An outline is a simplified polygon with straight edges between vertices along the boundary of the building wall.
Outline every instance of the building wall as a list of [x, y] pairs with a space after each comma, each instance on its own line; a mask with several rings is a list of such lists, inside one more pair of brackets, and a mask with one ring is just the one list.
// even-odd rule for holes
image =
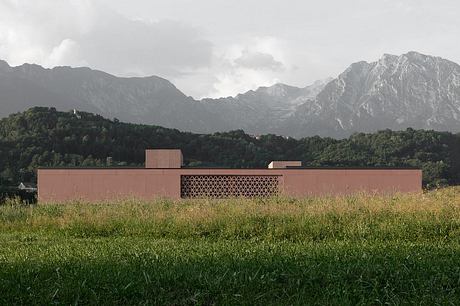
[[99, 169], [38, 169], [38, 198], [40, 202], [56, 202], [76, 200], [91, 201], [100, 201], [114, 199], [136, 198], [148, 200], [157, 197], [180, 198], [180, 176], [177, 172], [155, 169]]
[[148, 200], [159, 197], [164, 197], [176, 199], [180, 198], [180, 182], [181, 175], [278, 175], [280, 191], [287, 196], [302, 197], [312, 195], [340, 195], [361, 192], [384, 194], [399, 192], [422, 192], [422, 170], [404, 169], [261, 169], [193, 169], [189, 168], [175, 169], [141, 169], [38, 169], [38, 197], [40, 202], [62, 202], [75, 200], [92, 201], [99, 201], [115, 199], [136, 198]]
[[290, 170], [284, 177], [284, 190], [286, 194], [299, 197], [311, 195], [343, 195], [361, 192], [381, 194], [390, 194], [400, 192], [408, 193], [422, 191], [422, 170], [416, 170], [387, 169], [377, 170], [343, 169], [320, 170], [312, 169], [307, 171], [297, 170]]

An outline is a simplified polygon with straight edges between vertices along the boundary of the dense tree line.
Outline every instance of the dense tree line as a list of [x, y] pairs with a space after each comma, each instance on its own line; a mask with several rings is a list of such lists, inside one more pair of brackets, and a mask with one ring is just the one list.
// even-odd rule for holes
[[460, 183], [460, 136], [451, 133], [408, 129], [398, 132], [387, 130], [371, 134], [357, 133], [347, 139], [339, 140], [329, 138], [313, 137], [295, 139], [272, 135], [254, 137], [241, 131], [235, 131], [206, 135], [194, 134], [156, 126], [122, 123], [115, 119], [111, 120], [89, 113], [58, 112], [53, 108], [36, 107], [0, 120], [0, 186], [13, 186], [22, 181], [31, 182], [36, 181], [36, 167], [64, 167], [81, 166], [102, 167], [107, 166], [107, 157], [112, 157], [114, 166], [143, 166], [145, 148], [179, 148], [183, 150], [186, 165], [190, 167], [217, 166], [239, 168], [266, 167], [271, 160], [302, 160], [305, 166], [366, 167], [378, 166], [383, 167], [421, 167], [424, 171], [424, 184], [428, 187]]

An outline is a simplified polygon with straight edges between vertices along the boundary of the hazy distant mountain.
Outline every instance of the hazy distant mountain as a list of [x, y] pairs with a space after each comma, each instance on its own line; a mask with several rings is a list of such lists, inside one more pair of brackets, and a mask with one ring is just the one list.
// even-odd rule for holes
[[204, 99], [201, 101], [214, 116], [224, 116], [223, 120], [234, 129], [244, 129], [246, 132], [254, 134], [278, 133], [280, 126], [293, 115], [298, 107], [310, 99], [315, 98], [317, 94], [321, 91], [329, 80], [318, 81], [311, 85], [304, 88], [300, 88], [282, 84], [278, 84], [268, 87], [261, 87], [254, 91], [252, 90], [234, 97], [215, 99]]
[[320, 81], [304, 88], [278, 84], [226, 98], [196, 100], [183, 94], [169, 81], [155, 76], [140, 78], [121, 78], [87, 68], [57, 67], [49, 70], [37, 65], [26, 64], [11, 68], [6, 62], [0, 61], [0, 117], [35, 106], [53, 106], [60, 110], [77, 109], [97, 113], [109, 118], [116, 118], [127, 122], [153, 124], [188, 131], [204, 133], [240, 129], [252, 134], [272, 133], [297, 137], [315, 135], [344, 137], [354, 132], [369, 132], [382, 129], [404, 129], [408, 127], [454, 131], [460, 131], [460, 65], [444, 59], [412, 52], [400, 56], [386, 55], [374, 63], [360, 62], [353, 64], [335, 79]]
[[400, 56], [385, 55], [378, 61], [373, 63], [361, 62], [353, 64], [344, 72], [331, 82], [313, 99], [300, 106], [280, 132], [288, 133], [295, 136], [311, 135], [316, 134], [337, 137], [346, 136], [354, 132], [368, 132], [384, 129], [398, 130], [407, 128], [444, 130], [456, 132], [460, 131], [460, 66], [453, 62], [437, 57], [427, 56], [415, 52], [411, 52]]
[[137, 123], [147, 123], [177, 128], [183, 130], [206, 131], [208, 123], [214, 126], [220, 123], [207, 113], [200, 103], [186, 96], [167, 80], [157, 77], [133, 78], [119, 78], [106, 73], [85, 68], [58, 67], [51, 69], [45, 69], [41, 66], [26, 64], [16, 67], [10, 67], [4, 61], [0, 65], [0, 116], [5, 116], [13, 112], [21, 111], [33, 106], [53, 106], [60, 110], [68, 110], [75, 109], [97, 113], [109, 118], [117, 118], [123, 121]]
[[261, 133], [268, 129], [274, 131], [268, 118], [278, 121], [292, 114], [295, 107], [305, 102], [307, 98], [312, 98], [324, 87], [324, 83], [319, 82], [303, 89], [280, 84], [239, 95], [234, 98], [198, 101], [186, 96], [167, 80], [155, 76], [140, 78], [121, 78], [99, 71], [83, 68], [57, 67], [49, 70], [37, 65], [26, 64], [16, 67], [10, 67], [5, 61], [0, 61], [0, 117], [35, 106], [53, 106], [60, 110], [76, 109], [100, 114], [108, 118], [116, 118], [128, 122], [152, 124], [175, 128], [187, 131], [202, 132], [224, 131], [234, 129], [244, 129], [250, 132]]
[[10, 67], [6, 62], [0, 61], [0, 117], [35, 106], [53, 106], [60, 110], [76, 109], [96, 113], [108, 118], [115, 118], [127, 122], [152, 124], [175, 128], [186, 131], [201, 132], [209, 132], [242, 129], [254, 133], [262, 133], [266, 131], [276, 132], [275, 124], [293, 114], [295, 107], [314, 97], [324, 87], [325, 83], [319, 82], [305, 88], [298, 88], [281, 84], [241, 94], [234, 98], [198, 101], [186, 96], [168, 81], [159, 77], [121, 78], [99, 71], [83, 68], [58, 67], [51, 69], [46, 69], [38, 65], [25, 64], [17, 67]]

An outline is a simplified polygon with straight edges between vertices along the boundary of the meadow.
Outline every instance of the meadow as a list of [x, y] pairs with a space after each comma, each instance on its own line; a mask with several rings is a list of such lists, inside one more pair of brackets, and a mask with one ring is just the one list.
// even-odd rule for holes
[[362, 195], [297, 199], [281, 198], [262, 199], [190, 200], [157, 200], [150, 202], [131, 200], [93, 204], [76, 202], [64, 204], [54, 203], [26, 206], [13, 199], [0, 207], [0, 304], [124, 304], [210, 305], [233, 304], [253, 305], [356, 304], [460, 304], [460, 187], [451, 187], [421, 194], [385, 196]]

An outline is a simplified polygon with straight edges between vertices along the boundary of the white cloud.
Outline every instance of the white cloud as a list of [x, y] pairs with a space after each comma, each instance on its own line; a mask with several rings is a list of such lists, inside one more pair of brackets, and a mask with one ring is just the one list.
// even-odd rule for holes
[[212, 43], [205, 39], [200, 31], [184, 23], [165, 20], [155, 22], [129, 19], [93, 1], [76, 1], [48, 0], [36, 1], [14, 0], [1, 0], [0, 9], [0, 57], [15, 65], [31, 62], [51, 67], [57, 65], [88, 65], [93, 68], [121, 75], [137, 74], [142, 75], [158, 75], [170, 78], [178, 76], [191, 69], [196, 69], [209, 65], [212, 58]]
[[243, 1], [207, 0], [194, 1], [188, 0], [0, 0], [0, 58], [14, 65], [30, 62], [50, 67], [56, 65], [85, 65], [119, 75], [158, 75], [169, 79], [187, 94], [196, 97], [230, 95], [279, 82], [300, 86], [341, 73], [350, 63], [362, 60], [375, 61], [384, 53], [400, 54], [412, 50], [440, 56], [460, 63], [460, 20], [458, 16], [460, 0], [385, 0], [379, 1], [357, 0], [350, 1], [334, 0], [315, 1], [311, 0], [257, 0]]
[[251, 69], [260, 70], [267, 70], [278, 71], [283, 69], [284, 67], [282, 62], [276, 60], [271, 54], [260, 52], [249, 52], [248, 50], [244, 50], [242, 55], [233, 62], [239, 66]]
[[279, 81], [279, 73], [286, 70], [283, 47], [279, 39], [268, 36], [247, 38], [244, 42], [222, 45], [217, 48], [209, 41], [201, 30], [182, 22], [166, 19], [126, 17], [97, 1], [81, 0], [64, 1], [60, 0], [43, 0], [34, 2], [23, 0], [0, 0], [0, 58], [7, 60], [11, 65], [19, 65], [25, 62], [35, 63], [48, 67], [68, 65], [73, 66], [86, 66], [122, 76], [135, 76], [158, 75], [169, 79], [187, 94], [198, 98], [208, 96], [218, 97], [232, 95], [262, 86], [267, 86]]
[[273, 37], [255, 37], [247, 39], [244, 44], [235, 44], [222, 48], [217, 51], [213, 83], [210, 86], [211, 90], [204, 95], [211, 97], [231, 96], [251, 90], [253, 90], [261, 86], [270, 86], [281, 81], [280, 77], [291, 72], [291, 68], [285, 64], [286, 58], [285, 53], [288, 47], [284, 42]]
[[255, 89], [261, 86], [269, 86], [279, 82], [280, 80], [275, 76], [252, 69], [242, 68], [228, 71], [217, 74], [216, 81], [213, 85], [214, 91], [208, 94], [207, 96], [214, 97], [223, 97], [232, 96], [238, 93], [243, 93], [249, 90]]
[[89, 63], [85, 60], [81, 58], [80, 46], [76, 42], [71, 39], [64, 39], [58, 46], [54, 47], [49, 55], [44, 62], [43, 65], [49, 67], [67, 65], [75, 67], [89, 66]]
[[92, 22], [96, 20], [93, 7], [90, 1], [62, 1], [54, 0], [36, 1], [14, 0], [2, 0], [0, 3], [0, 33], [6, 33], [0, 37], [0, 56], [15, 65], [21, 64], [25, 62], [30, 62], [43, 64], [51, 53], [53, 49], [57, 47], [67, 38], [74, 38], [89, 32], [92, 27]]

